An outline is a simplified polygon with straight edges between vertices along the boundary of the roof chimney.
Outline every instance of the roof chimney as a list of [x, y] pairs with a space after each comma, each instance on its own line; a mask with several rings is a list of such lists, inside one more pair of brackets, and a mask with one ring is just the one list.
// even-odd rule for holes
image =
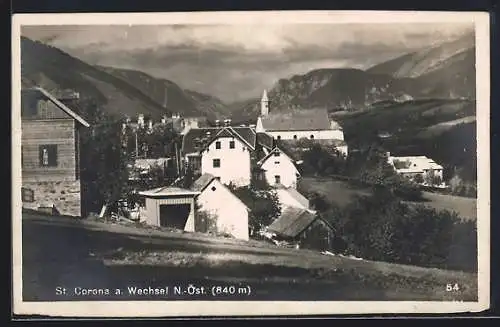
[[137, 121], [139, 126], [142, 127], [144, 127], [144, 116], [143, 114], [139, 114], [138, 117], [138, 121]]
[[216, 127], [220, 127], [220, 120], [216, 119], [218, 120], [215, 120], [215, 123]]

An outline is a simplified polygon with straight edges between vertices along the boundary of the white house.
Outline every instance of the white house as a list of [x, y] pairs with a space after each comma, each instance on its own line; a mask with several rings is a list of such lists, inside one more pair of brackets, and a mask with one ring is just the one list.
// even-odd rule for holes
[[284, 111], [282, 110], [270, 111], [270, 104], [266, 91], [264, 91], [261, 101], [261, 113], [257, 120], [256, 129], [257, 133], [268, 133], [277, 139], [290, 140], [297, 140], [303, 138], [319, 140], [337, 140], [344, 141], [344, 135], [342, 127], [336, 122], [331, 120], [326, 109], [306, 109], [298, 110], [292, 109]]
[[200, 152], [201, 156], [201, 174], [211, 174], [219, 178], [222, 183], [227, 184], [233, 183], [236, 186], [245, 186], [250, 185], [251, 179], [251, 152], [255, 150], [255, 145], [256, 135], [252, 128], [245, 138], [237, 128], [226, 126], [219, 130], [211, 140], [204, 146]]
[[387, 154], [388, 161], [398, 174], [414, 180], [417, 175], [421, 176], [420, 184], [430, 186], [429, 180], [432, 176], [442, 182], [437, 185], [431, 185], [438, 187], [444, 187], [443, 178], [443, 167], [435, 162], [435, 161], [425, 156], [405, 156], [399, 157], [391, 156], [389, 152]]
[[258, 161], [258, 163], [268, 184], [272, 186], [281, 186], [296, 188], [297, 180], [301, 175], [296, 166], [296, 161], [288, 155], [281, 149], [275, 146], [265, 157]]
[[227, 233], [238, 239], [249, 240], [249, 208], [235, 195], [213, 175], [209, 174], [204, 174], [196, 180], [192, 186], [192, 190], [199, 193], [196, 199], [196, 203], [198, 207], [197, 213], [202, 211], [214, 218], [215, 227], [218, 233]]

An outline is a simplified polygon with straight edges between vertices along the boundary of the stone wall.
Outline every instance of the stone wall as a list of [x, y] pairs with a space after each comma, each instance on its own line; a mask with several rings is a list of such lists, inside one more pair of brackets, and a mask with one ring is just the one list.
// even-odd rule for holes
[[56, 182], [23, 182], [22, 188], [23, 187], [34, 191], [34, 202], [23, 202], [23, 207], [31, 209], [39, 209], [54, 206], [60, 215], [81, 216], [81, 192], [80, 181], [58, 181]]

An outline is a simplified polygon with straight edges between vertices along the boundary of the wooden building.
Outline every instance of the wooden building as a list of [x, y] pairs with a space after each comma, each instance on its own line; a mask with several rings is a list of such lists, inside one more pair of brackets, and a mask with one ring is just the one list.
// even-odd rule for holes
[[89, 123], [69, 108], [62, 100], [57, 98], [42, 88], [36, 87], [22, 90], [21, 109], [21, 116], [22, 140], [21, 144], [22, 162], [22, 193], [23, 207], [32, 209], [49, 208], [54, 212], [64, 215], [77, 216], [82, 216], [81, 199], [80, 166], [80, 145], [79, 136], [81, 128], [90, 127]]

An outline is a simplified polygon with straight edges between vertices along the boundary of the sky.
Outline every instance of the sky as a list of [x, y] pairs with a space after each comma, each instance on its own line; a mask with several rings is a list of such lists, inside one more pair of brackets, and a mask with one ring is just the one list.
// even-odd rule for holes
[[454, 23], [439, 24], [431, 23], [409, 23], [371, 24], [352, 23], [348, 24], [294, 24], [228, 25], [101, 25], [23, 26], [21, 32], [23, 36], [49, 44], [91, 64], [139, 70], [156, 77], [170, 80], [185, 88], [219, 97], [223, 102], [231, 102], [259, 96], [264, 88], [269, 89], [281, 78], [286, 78], [320, 68], [353, 68], [366, 69], [376, 64], [410, 52], [455, 39], [472, 30], [471, 25]]

